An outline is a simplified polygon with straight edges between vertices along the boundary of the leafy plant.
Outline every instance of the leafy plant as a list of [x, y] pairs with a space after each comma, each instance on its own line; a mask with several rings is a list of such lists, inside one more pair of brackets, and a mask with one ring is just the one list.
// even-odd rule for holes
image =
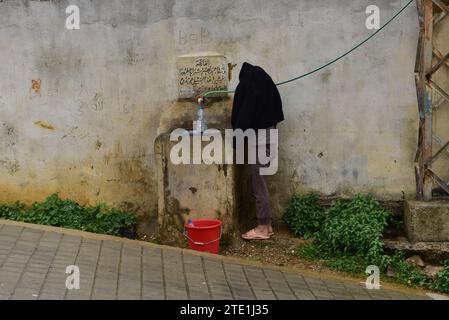
[[303, 236], [306, 238], [312, 237], [319, 230], [325, 219], [324, 210], [320, 205], [318, 195], [314, 193], [303, 196], [295, 195], [290, 199], [286, 210], [283, 219], [295, 235]]
[[437, 274], [437, 277], [435, 281], [432, 285], [431, 288], [435, 290], [447, 293], [449, 293], [449, 260], [446, 260], [444, 264], [444, 269]]
[[43, 202], [39, 203], [35, 203], [29, 208], [19, 202], [14, 205], [0, 205], [0, 218], [38, 224], [48, 225], [76, 229], [90, 232], [114, 235], [122, 235], [125, 233], [134, 233], [137, 222], [136, 218], [130, 214], [114, 208], [110, 209], [103, 204], [92, 207], [85, 207], [71, 200], [65, 200], [61, 199], [55, 194], [50, 196]]
[[332, 269], [342, 272], [357, 274], [364, 274], [367, 267], [371, 264], [366, 258], [357, 256], [341, 256], [335, 257], [329, 259], [325, 264]]
[[337, 200], [336, 204], [326, 212], [327, 218], [317, 236], [317, 238], [321, 246], [334, 254], [342, 256], [354, 256], [363, 257], [377, 263], [382, 259], [383, 247], [382, 235], [387, 224], [387, 220], [391, 213], [382, 208], [379, 203], [370, 196], [358, 195], [351, 201], [346, 201], [341, 199]]
[[[388, 267], [393, 270], [395, 280], [403, 284], [423, 287], [442, 292], [449, 293], [449, 260], [445, 262], [445, 268], [437, 274], [436, 279], [432, 279], [424, 274], [420, 268], [413, 266], [406, 262], [403, 252], [396, 252], [391, 255], [384, 254], [382, 236], [387, 226], [398, 228], [402, 228], [402, 223], [395, 220], [393, 214], [381, 207], [379, 203], [370, 196], [358, 195], [351, 201], [339, 199], [330, 209], [323, 213], [318, 206], [318, 199], [314, 194], [301, 198], [295, 195], [291, 200], [284, 219], [297, 235], [301, 235], [306, 233], [314, 235], [314, 242], [298, 247], [296, 252], [301, 257], [308, 260], [319, 260], [332, 269], [339, 271], [357, 274], [364, 274], [367, 266], [376, 264], [384, 274]], [[314, 223], [308, 224], [305, 220], [309, 217], [314, 221], [322, 220], [322, 223]]]
[[418, 286], [424, 287], [429, 285], [431, 281], [427, 277], [421, 270], [416, 267], [409, 264], [405, 261], [404, 253], [398, 251], [389, 257], [389, 266], [393, 269], [394, 273], [394, 278], [400, 283], [409, 285]]
[[0, 218], [2, 218], [12, 220], [18, 220], [18, 218], [21, 212], [24, 209], [25, 205], [17, 201], [15, 205], [0, 205]]

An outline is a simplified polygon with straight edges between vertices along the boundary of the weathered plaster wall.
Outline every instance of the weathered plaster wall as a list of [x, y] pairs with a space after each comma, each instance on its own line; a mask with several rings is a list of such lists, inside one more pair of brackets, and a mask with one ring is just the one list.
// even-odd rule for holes
[[[157, 135], [190, 122], [197, 111], [190, 102], [177, 102], [176, 61], [178, 56], [200, 52], [215, 52], [225, 55], [231, 63], [237, 64], [232, 73], [230, 88], [236, 87], [241, 63], [247, 61], [264, 67], [277, 82], [307, 71], [337, 56], [371, 33], [365, 27], [365, 9], [370, 4], [379, 5], [384, 22], [406, 1], [326, 0], [241, 0], [80, 0], [43, 2], [10, 0], [0, 3], [0, 201], [39, 200], [54, 192], [88, 203], [105, 202], [156, 217], [157, 194], [153, 145]], [[281, 87], [286, 119], [280, 126], [280, 168], [277, 175], [269, 179], [274, 208], [278, 216], [291, 192], [317, 190], [326, 195], [369, 191], [384, 199], [413, 197], [415, 187], [412, 162], [417, 138], [417, 111], [413, 72], [418, 30], [416, 10], [412, 5], [384, 32], [353, 54], [327, 69], [299, 82]], [[65, 30], [65, 8], [70, 4], [78, 4], [81, 10], [81, 30]], [[231, 100], [214, 104], [208, 112], [212, 123], [229, 122]]]

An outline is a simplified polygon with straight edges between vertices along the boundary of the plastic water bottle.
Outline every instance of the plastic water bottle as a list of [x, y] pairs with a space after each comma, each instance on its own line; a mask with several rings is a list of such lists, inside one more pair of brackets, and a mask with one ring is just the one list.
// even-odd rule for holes
[[201, 133], [207, 130], [207, 125], [206, 120], [204, 114], [204, 108], [203, 106], [199, 106], [197, 113], [197, 117], [196, 130], [197, 132], [201, 132]]
[[190, 219], [189, 218], [187, 225], [190, 227], [194, 227], [194, 224], [192, 220]]
[[203, 98], [199, 98], [198, 101], [198, 103], [197, 118], [195, 131], [199, 133], [202, 133], [207, 130], [207, 123], [205, 117], [205, 112], [203, 102]]

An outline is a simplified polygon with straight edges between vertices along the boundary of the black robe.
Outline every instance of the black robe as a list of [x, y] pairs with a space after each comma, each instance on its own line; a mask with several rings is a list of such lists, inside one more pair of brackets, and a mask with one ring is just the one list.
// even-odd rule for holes
[[270, 76], [261, 68], [245, 62], [242, 67], [239, 77], [240, 82], [236, 90], [233, 104], [232, 117], [232, 125], [233, 129], [241, 129], [244, 131], [248, 129], [265, 129], [276, 125], [280, 122], [284, 120], [281, 97], [277, 88]]

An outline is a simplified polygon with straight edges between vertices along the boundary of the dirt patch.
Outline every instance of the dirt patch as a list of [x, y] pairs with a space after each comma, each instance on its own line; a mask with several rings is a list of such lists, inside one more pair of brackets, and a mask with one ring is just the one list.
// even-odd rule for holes
[[[240, 238], [223, 238], [221, 242], [219, 255], [240, 258], [260, 262], [264, 264], [308, 270], [316, 272], [324, 272], [327, 274], [342, 275], [342, 273], [332, 270], [325, 266], [324, 261], [308, 261], [298, 256], [297, 252], [297, 248], [310, 242], [310, 241], [297, 237], [284, 226], [279, 228], [274, 229], [275, 235], [268, 240], [260, 241], [246, 241]], [[165, 230], [163, 235], [152, 236], [146, 237], [140, 240], [182, 248], [188, 248], [188, 242], [181, 238], [179, 230], [171, 229], [170, 231]], [[177, 241], [172, 240], [177, 239]]]
[[307, 269], [320, 272], [323, 271], [336, 274], [336, 272], [331, 270], [326, 267], [319, 261], [310, 262], [299, 257], [297, 253], [297, 248], [301, 245], [305, 245], [308, 241], [294, 236], [290, 231], [285, 228], [279, 228], [274, 230], [275, 234], [270, 240], [260, 241], [246, 241], [242, 239], [236, 239], [233, 244], [226, 247], [221, 250], [220, 254], [226, 256], [238, 257], [273, 265], [279, 266], [296, 267], [303, 269]]

